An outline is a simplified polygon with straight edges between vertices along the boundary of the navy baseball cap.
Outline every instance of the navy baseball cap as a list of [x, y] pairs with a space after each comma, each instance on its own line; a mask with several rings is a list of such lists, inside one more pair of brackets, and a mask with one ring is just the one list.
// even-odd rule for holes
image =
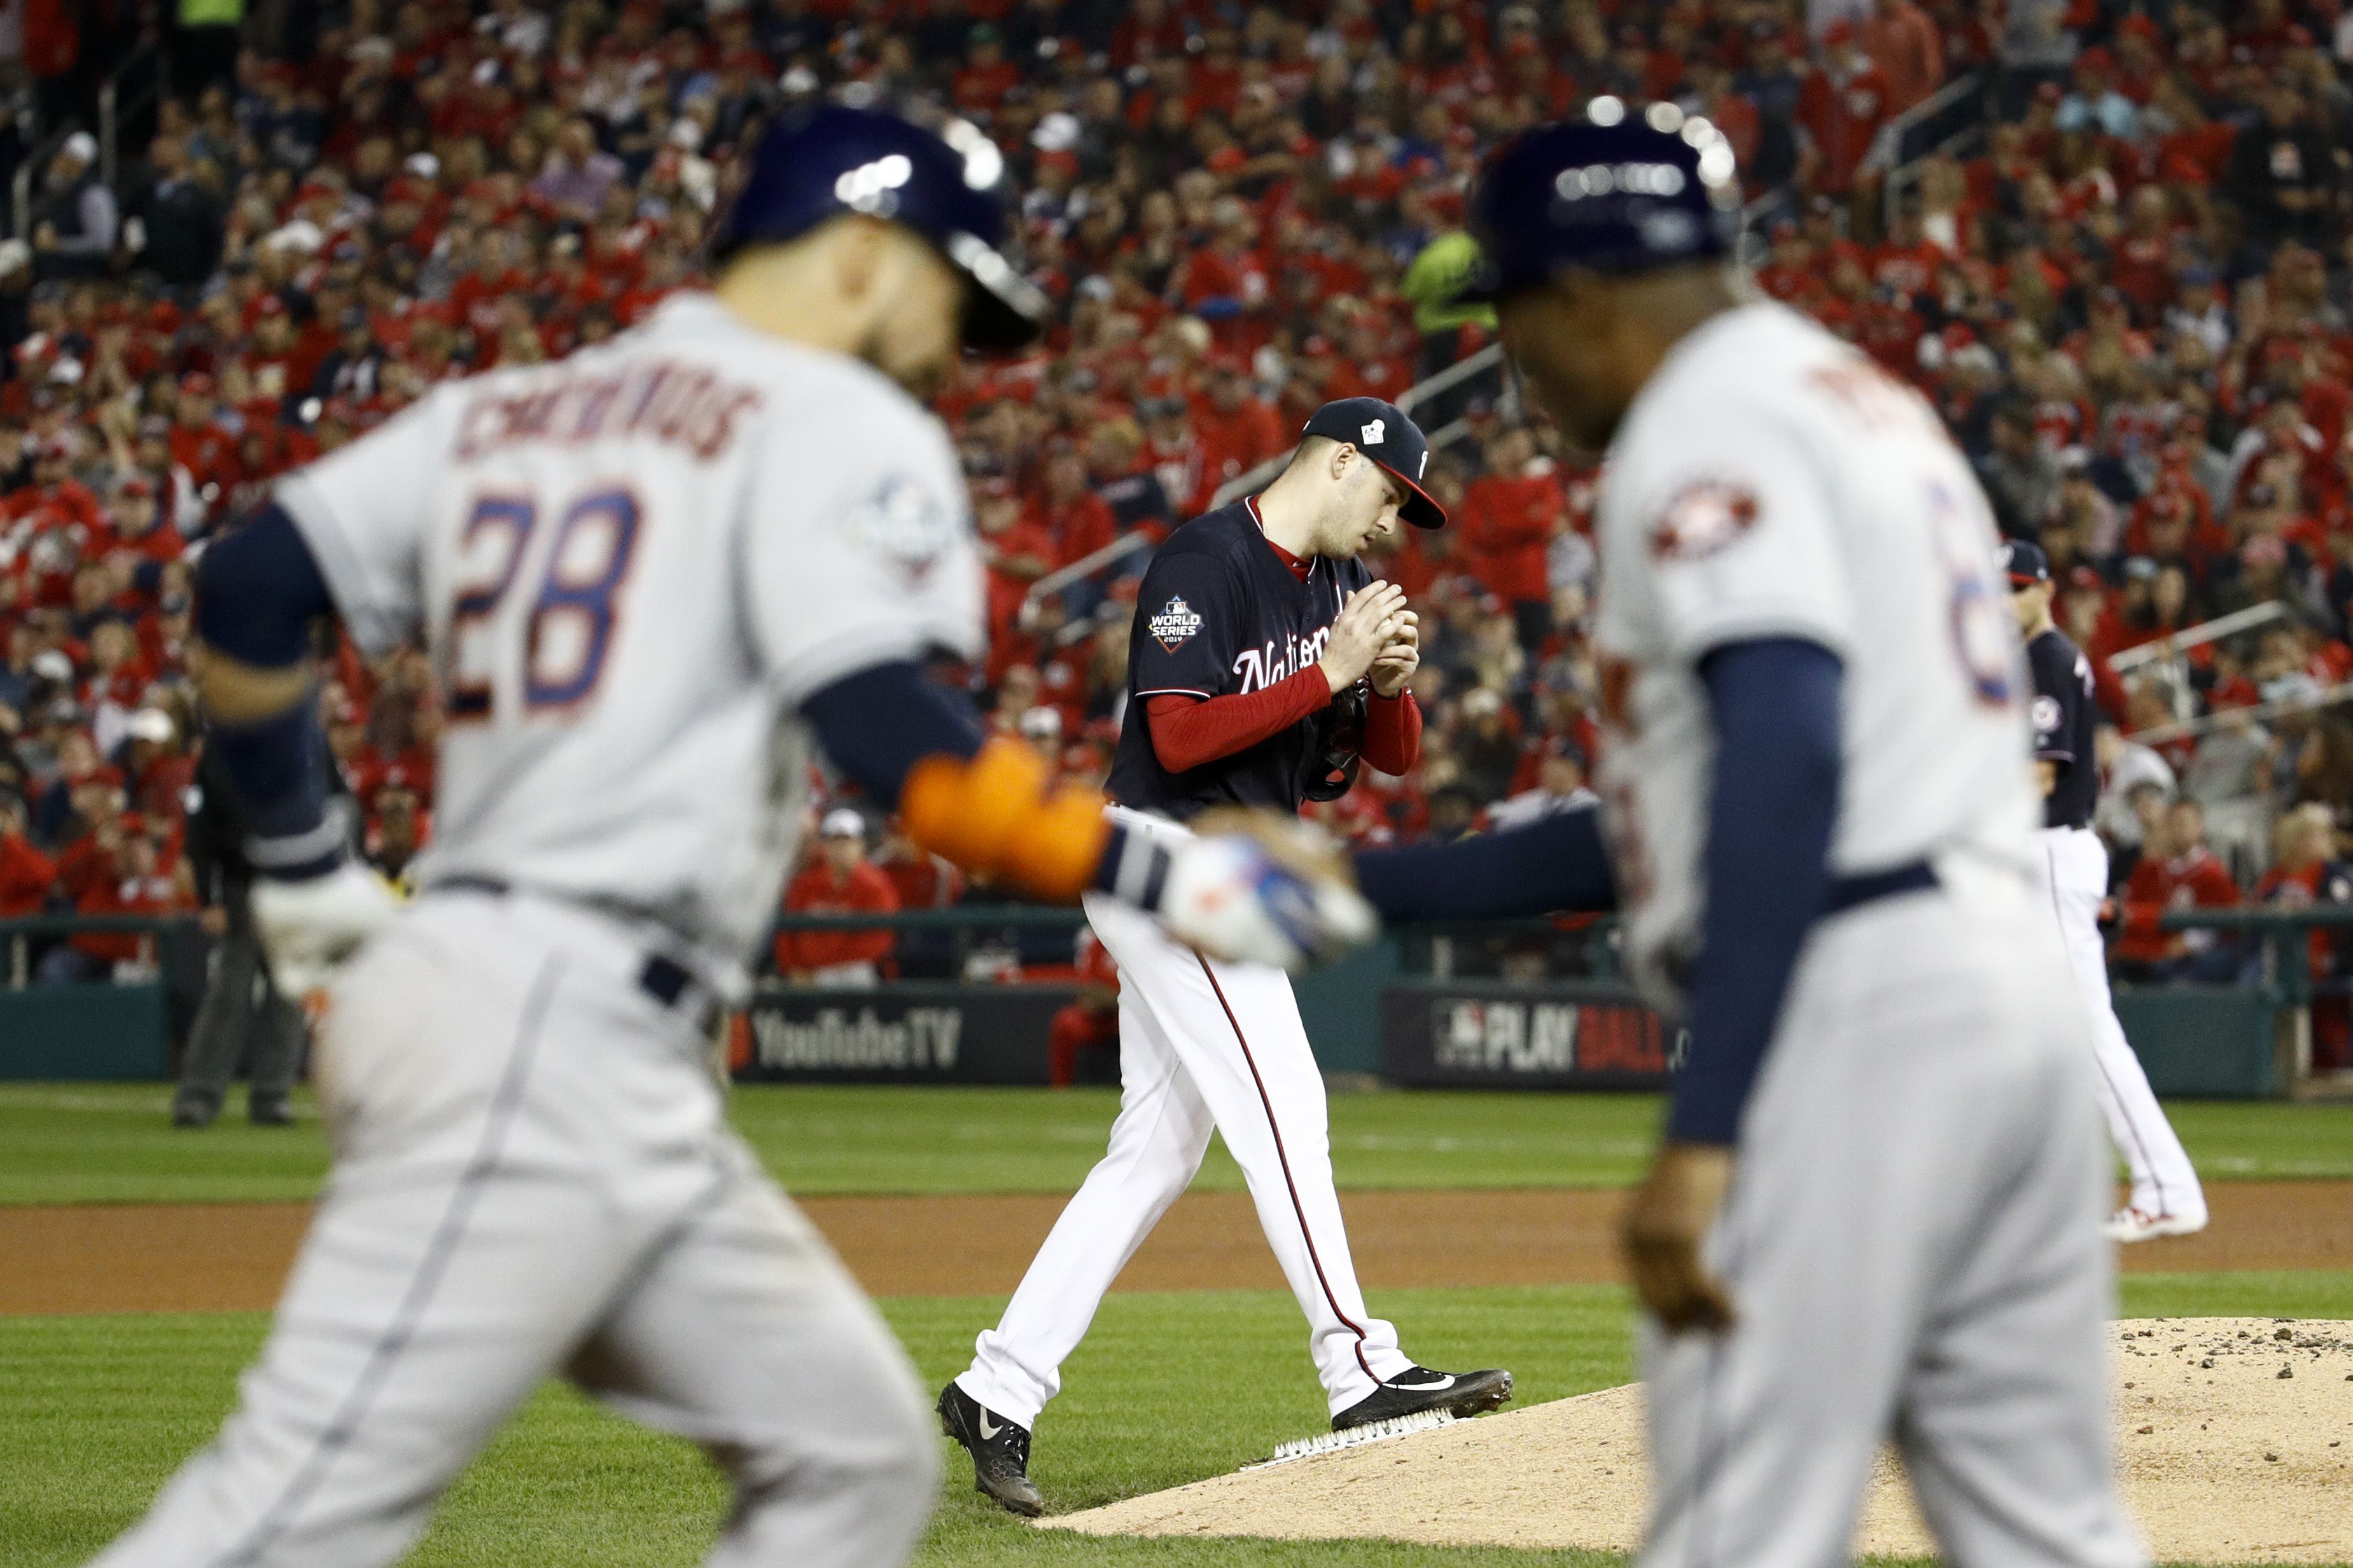
[[1357, 397], [1334, 401], [1320, 407], [1306, 423], [1302, 436], [1318, 436], [1351, 445], [1400, 482], [1409, 493], [1399, 513], [1408, 522], [1427, 529], [1443, 528], [1447, 514], [1421, 486], [1430, 452], [1426, 437], [1416, 424], [1394, 405], [1376, 397]]
[[1563, 268], [1621, 274], [1731, 255], [1738, 237], [1742, 201], [1735, 157], [1727, 140], [1711, 122], [1662, 101], [1637, 110], [1606, 96], [1588, 104], [1587, 120], [1542, 125], [1512, 140], [1490, 159], [1471, 198], [1470, 226], [1484, 255], [1461, 299], [1486, 301], [1543, 284]]
[[840, 213], [861, 212], [902, 225], [925, 237], [972, 285], [964, 318], [964, 341], [974, 349], [1009, 349], [1028, 344], [1040, 333], [1049, 310], [1047, 298], [1005, 257], [1005, 160], [997, 145], [967, 121], [949, 119], [934, 130], [890, 110], [827, 103], [780, 116], [767, 126], [754, 149], [746, 183], [712, 236], [711, 256], [720, 261], [750, 244], [789, 241]]
[[2010, 540], [2004, 542], [2002, 550], [2002, 565], [2010, 586], [2014, 589], [2051, 582], [2051, 572], [2047, 554], [2038, 544], [2021, 540]]

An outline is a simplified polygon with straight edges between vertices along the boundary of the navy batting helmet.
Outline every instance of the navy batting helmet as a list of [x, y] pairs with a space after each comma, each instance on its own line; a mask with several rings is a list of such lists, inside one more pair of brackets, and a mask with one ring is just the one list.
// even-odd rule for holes
[[1606, 273], [1625, 273], [1731, 254], [1738, 236], [1741, 199], [1734, 156], [1723, 134], [1702, 117], [1686, 117], [1672, 104], [1654, 102], [1636, 115], [1617, 99], [1595, 99], [1585, 121], [1545, 125], [1520, 135], [1497, 152], [1482, 173], [1471, 202], [1471, 227], [1485, 256], [1463, 298], [1487, 300], [1545, 283], [1556, 270], [1574, 268]]
[[748, 179], [711, 240], [712, 258], [720, 261], [752, 243], [789, 241], [837, 215], [860, 212], [902, 224], [930, 241], [972, 284], [964, 319], [964, 342], [981, 350], [1019, 347], [1039, 334], [1047, 313], [1046, 298], [1002, 255], [1004, 160], [998, 148], [969, 122], [950, 119], [934, 132], [890, 110], [828, 103], [781, 116], [765, 129], [753, 152]]

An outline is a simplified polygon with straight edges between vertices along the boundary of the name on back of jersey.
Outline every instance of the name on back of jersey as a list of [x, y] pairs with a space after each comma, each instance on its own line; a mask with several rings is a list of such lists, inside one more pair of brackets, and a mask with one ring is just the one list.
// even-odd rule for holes
[[744, 418], [762, 400], [757, 389], [727, 381], [708, 368], [649, 359], [604, 374], [569, 361], [521, 383], [491, 380], [470, 399], [459, 425], [455, 454], [459, 461], [471, 461], [501, 447], [536, 442], [568, 445], [642, 437], [681, 447], [701, 460], [710, 461], [726, 448]]

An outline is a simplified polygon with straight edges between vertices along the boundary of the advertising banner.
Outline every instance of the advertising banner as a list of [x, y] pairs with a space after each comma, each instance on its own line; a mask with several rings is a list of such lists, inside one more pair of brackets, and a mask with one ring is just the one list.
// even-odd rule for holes
[[761, 988], [748, 1006], [748, 1059], [740, 1059], [734, 1077], [742, 1082], [908, 1083], [1041, 1085], [1047, 1082], [1047, 1038], [1052, 1016], [1076, 994], [1070, 987], [903, 983], [879, 989], [833, 989], [776, 985]]
[[1400, 1086], [1549, 1089], [1663, 1089], [1681, 1057], [1684, 1037], [1621, 986], [1568, 983], [1532, 984], [1472, 980], [1388, 986], [1382, 993], [1382, 1075]]

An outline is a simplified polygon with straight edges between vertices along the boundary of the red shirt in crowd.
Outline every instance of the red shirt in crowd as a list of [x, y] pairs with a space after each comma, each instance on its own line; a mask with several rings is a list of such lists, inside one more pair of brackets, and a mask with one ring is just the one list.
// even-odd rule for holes
[[2201, 845], [2186, 855], [2168, 858], [2145, 857], [2136, 867], [2124, 893], [2124, 929], [2115, 946], [2116, 957], [2147, 964], [2185, 956], [2189, 950], [2189, 932], [2161, 931], [2158, 922], [2163, 915], [2193, 909], [2232, 908], [2241, 903], [2241, 892], [2228, 870], [2210, 849]]
[[[1026, 512], [1001, 531], [983, 536], [985, 547], [993, 562], [1042, 562], [1050, 572], [1063, 559], [1053, 537]], [[1014, 634], [1021, 605], [1036, 577], [1019, 575], [991, 563], [987, 574], [987, 602], [992, 640], [1001, 642]]]
[[[2278, 866], [2264, 874], [2253, 891], [2251, 903], [2301, 909], [2323, 901], [2344, 903], [2353, 897], [2353, 888], [2347, 887], [2342, 868], [2316, 860], [2294, 870]], [[2309, 959], [2314, 975], [2327, 975], [2332, 969], [2334, 933], [2327, 928], [2315, 928], [2309, 937]]]
[[58, 874], [55, 863], [32, 845], [23, 835], [12, 832], [0, 838], [0, 917], [15, 917], [37, 913], [42, 910]]
[[1214, 399], [1201, 398], [1192, 405], [1191, 416], [1200, 464], [1199, 489], [1188, 503], [1188, 511], [1196, 515], [1209, 510], [1216, 489], [1283, 450], [1286, 445], [1282, 427], [1271, 406], [1257, 398], [1245, 398], [1230, 413], [1218, 408]]
[[955, 903], [962, 896], [965, 884], [963, 874], [955, 866], [937, 857], [918, 851], [907, 858], [892, 858], [873, 863], [891, 884], [900, 909], [946, 908]]
[[1116, 520], [1108, 503], [1092, 490], [1084, 491], [1058, 507], [1049, 502], [1043, 524], [1055, 544], [1054, 559], [1062, 565], [1094, 552], [1112, 542], [1117, 531]]
[[1461, 508], [1462, 546], [1472, 556], [1472, 570], [1483, 585], [1510, 603], [1549, 599], [1546, 549], [1562, 515], [1564, 499], [1555, 476], [1546, 473], [1482, 476], [1466, 488]]
[[[170, 878], [158, 874], [127, 879], [111, 874], [94, 878], [75, 900], [76, 912], [86, 915], [153, 915], [172, 912], [178, 904]], [[133, 932], [111, 933], [82, 932], [69, 938], [70, 946], [92, 958], [108, 963], [123, 963], [152, 957], [151, 939]]]
[[1822, 161], [1818, 184], [1827, 194], [1842, 194], [1851, 187], [1880, 128], [1891, 115], [1894, 94], [1885, 75], [1873, 66], [1840, 77], [1820, 70], [1808, 77], [1799, 93], [1798, 121], [1810, 134]]
[[[830, 864], [820, 856], [817, 856], [789, 882], [785, 900], [786, 910], [796, 913], [891, 913], [901, 908], [890, 879], [871, 862], [862, 861], [845, 878], [838, 877]], [[788, 973], [853, 963], [878, 961], [889, 953], [896, 939], [888, 929], [863, 931], [778, 933], [773, 952], [777, 969]]]

